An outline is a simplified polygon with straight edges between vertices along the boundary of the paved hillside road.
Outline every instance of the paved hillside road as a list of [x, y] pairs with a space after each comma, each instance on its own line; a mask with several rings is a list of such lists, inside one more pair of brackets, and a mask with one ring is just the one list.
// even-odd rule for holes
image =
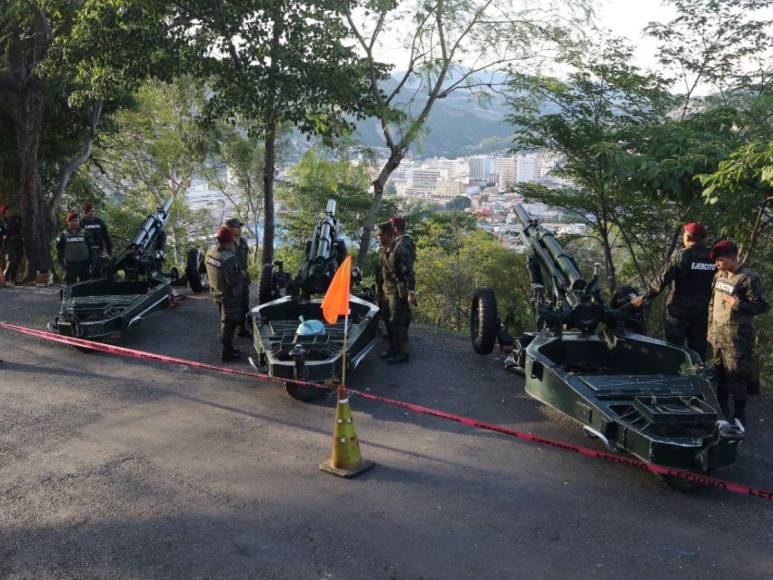
[[[0, 330], [0, 537], [0, 577], [347, 578], [609, 578], [773, 578], [773, 503], [709, 489], [681, 495], [647, 473], [356, 398], [351, 400], [364, 455], [378, 465], [357, 480], [343, 480], [317, 471], [330, 451], [335, 401], [306, 404], [291, 399], [278, 384], [93, 353], [89, 353]], [[502, 371], [500, 358], [475, 356], [466, 338], [416, 327], [411, 364], [392, 369], [372, 353], [351, 379], [352, 387], [591, 447], [577, 426], [524, 395], [520, 378]], [[178, 308], [155, 315], [128, 334], [124, 346], [218, 364], [215, 308], [206, 296], [193, 296]], [[720, 476], [747, 484], [773, 488], [773, 400], [768, 396], [751, 401], [751, 435], [740, 451], [740, 463]], [[57, 292], [50, 289], [0, 289], [0, 319], [41, 329], [57, 313]]]

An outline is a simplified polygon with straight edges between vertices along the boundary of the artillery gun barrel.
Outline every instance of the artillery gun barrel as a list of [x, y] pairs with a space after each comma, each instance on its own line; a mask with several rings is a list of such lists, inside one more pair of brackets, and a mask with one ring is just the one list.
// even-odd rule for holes
[[170, 210], [174, 199], [170, 197], [154, 214], [149, 215], [132, 241], [132, 247], [147, 249], [160, 229], [162, 229], [167, 222]]
[[553, 234], [547, 231], [533, 219], [522, 205], [518, 204], [514, 209], [516, 215], [522, 226], [521, 236], [525, 245], [535, 253], [542, 263], [551, 273], [564, 290], [583, 290], [587, 284], [571, 258], [565, 253]]

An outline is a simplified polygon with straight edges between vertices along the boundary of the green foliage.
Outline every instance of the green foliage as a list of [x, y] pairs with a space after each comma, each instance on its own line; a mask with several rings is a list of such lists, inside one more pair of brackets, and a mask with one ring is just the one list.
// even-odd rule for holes
[[529, 282], [525, 264], [525, 256], [505, 249], [493, 236], [475, 227], [455, 214], [439, 213], [432, 216], [415, 227], [423, 233], [417, 239], [416, 281], [419, 300], [418, 317], [433, 324], [459, 332], [466, 331], [468, 327], [470, 302], [474, 289], [480, 286], [490, 286], [495, 289], [500, 316], [512, 332], [520, 332], [529, 327], [531, 319], [531, 310], [528, 304]]
[[[368, 190], [370, 180], [365, 166], [352, 164], [346, 160], [330, 160], [320, 157], [315, 151], [309, 150], [291, 171], [293, 183], [285, 186], [279, 190], [278, 195], [285, 209], [279, 218], [285, 241], [300, 251], [312, 232], [315, 225], [324, 211], [329, 199], [333, 199], [337, 202], [336, 216], [341, 226], [341, 234], [355, 245], [359, 244], [362, 223], [370, 207], [372, 197]], [[379, 214], [379, 222], [384, 221], [397, 210], [393, 202], [383, 204]]]

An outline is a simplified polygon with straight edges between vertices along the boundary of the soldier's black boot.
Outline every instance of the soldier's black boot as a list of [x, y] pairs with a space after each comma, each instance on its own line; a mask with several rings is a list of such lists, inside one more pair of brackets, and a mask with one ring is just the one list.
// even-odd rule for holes
[[231, 345], [223, 344], [221, 354], [221, 362], [229, 362], [240, 359], [240, 351]]
[[395, 355], [387, 360], [387, 364], [395, 364], [408, 363], [410, 359], [408, 352], [407, 343], [398, 343], [397, 346]]
[[394, 340], [391, 336], [386, 336], [389, 343], [389, 347], [384, 351], [379, 354], [380, 359], [384, 360], [388, 360], [394, 357], [396, 350]]
[[734, 400], [734, 409], [733, 420], [738, 419], [746, 429], [747, 423], [747, 419], [745, 411], [747, 401], [744, 399], [740, 399], [736, 397]]

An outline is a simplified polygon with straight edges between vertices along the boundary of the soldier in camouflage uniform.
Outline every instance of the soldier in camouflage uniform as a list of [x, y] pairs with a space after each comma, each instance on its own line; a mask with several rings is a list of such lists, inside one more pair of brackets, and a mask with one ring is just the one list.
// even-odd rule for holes
[[241, 322], [238, 328], [238, 336], [244, 338], [253, 336], [246, 324], [249, 308], [250, 286], [251, 282], [248, 269], [249, 263], [249, 247], [247, 242], [242, 235], [242, 229], [243, 223], [237, 218], [231, 218], [226, 222], [226, 226], [230, 229], [234, 237], [234, 244], [236, 248], [236, 253], [239, 259], [240, 266], [245, 274], [245, 279], [240, 300], [241, 308]]
[[717, 265], [709, 308], [709, 338], [714, 350], [719, 383], [718, 399], [725, 417], [729, 417], [729, 399], [733, 396], [733, 419], [738, 419], [746, 425], [746, 405], [749, 386], [753, 383], [754, 335], [753, 317], [765, 312], [769, 306], [764, 297], [760, 280], [756, 274], [739, 263], [737, 246], [731, 240], [722, 240], [713, 246], [711, 254]]
[[93, 262], [92, 248], [93, 244], [89, 232], [81, 228], [78, 215], [71, 211], [66, 217], [67, 227], [56, 239], [57, 256], [58, 261], [65, 273], [65, 284], [69, 285], [88, 280], [91, 276], [91, 269]]
[[709, 255], [709, 250], [704, 244], [706, 232], [703, 226], [697, 223], [688, 223], [683, 226], [683, 248], [675, 251], [668, 262], [652, 283], [649, 290], [644, 296], [636, 297], [631, 303], [640, 308], [644, 303], [652, 300], [668, 287], [667, 309], [665, 333], [668, 342], [682, 346], [686, 345], [705, 360], [707, 348], [708, 305], [711, 294], [711, 287], [716, 266]]
[[[389, 249], [381, 254], [379, 267], [381, 271], [381, 287], [388, 311], [388, 318], [387, 329], [393, 356], [386, 358], [389, 365], [409, 362], [409, 346], [408, 331], [411, 319], [410, 304], [415, 303], [415, 279], [413, 269], [413, 263], [415, 256], [412, 245], [408, 243], [399, 243], [395, 240]], [[383, 239], [381, 231], [388, 230], [387, 226], [391, 226], [394, 232], [393, 225], [388, 223], [380, 225], [379, 240]]]
[[245, 273], [240, 266], [232, 233], [228, 227], [220, 227], [216, 235], [217, 244], [209, 249], [205, 258], [205, 263], [210, 285], [210, 290], [214, 301], [218, 308], [220, 318], [221, 358], [222, 362], [228, 362], [239, 358], [240, 351], [233, 346], [233, 334], [241, 323], [241, 300], [245, 277]]
[[394, 231], [393, 226], [389, 223], [382, 223], [377, 226], [378, 230], [377, 237], [380, 244], [378, 255], [378, 263], [376, 268], [375, 281], [375, 285], [376, 289], [375, 294], [380, 316], [384, 323], [387, 334], [386, 334], [389, 345], [387, 349], [379, 355], [381, 359], [391, 359], [395, 354], [394, 341], [390, 331], [389, 312], [389, 307], [384, 290], [384, 281], [383, 274], [387, 266], [387, 261], [394, 244]]

